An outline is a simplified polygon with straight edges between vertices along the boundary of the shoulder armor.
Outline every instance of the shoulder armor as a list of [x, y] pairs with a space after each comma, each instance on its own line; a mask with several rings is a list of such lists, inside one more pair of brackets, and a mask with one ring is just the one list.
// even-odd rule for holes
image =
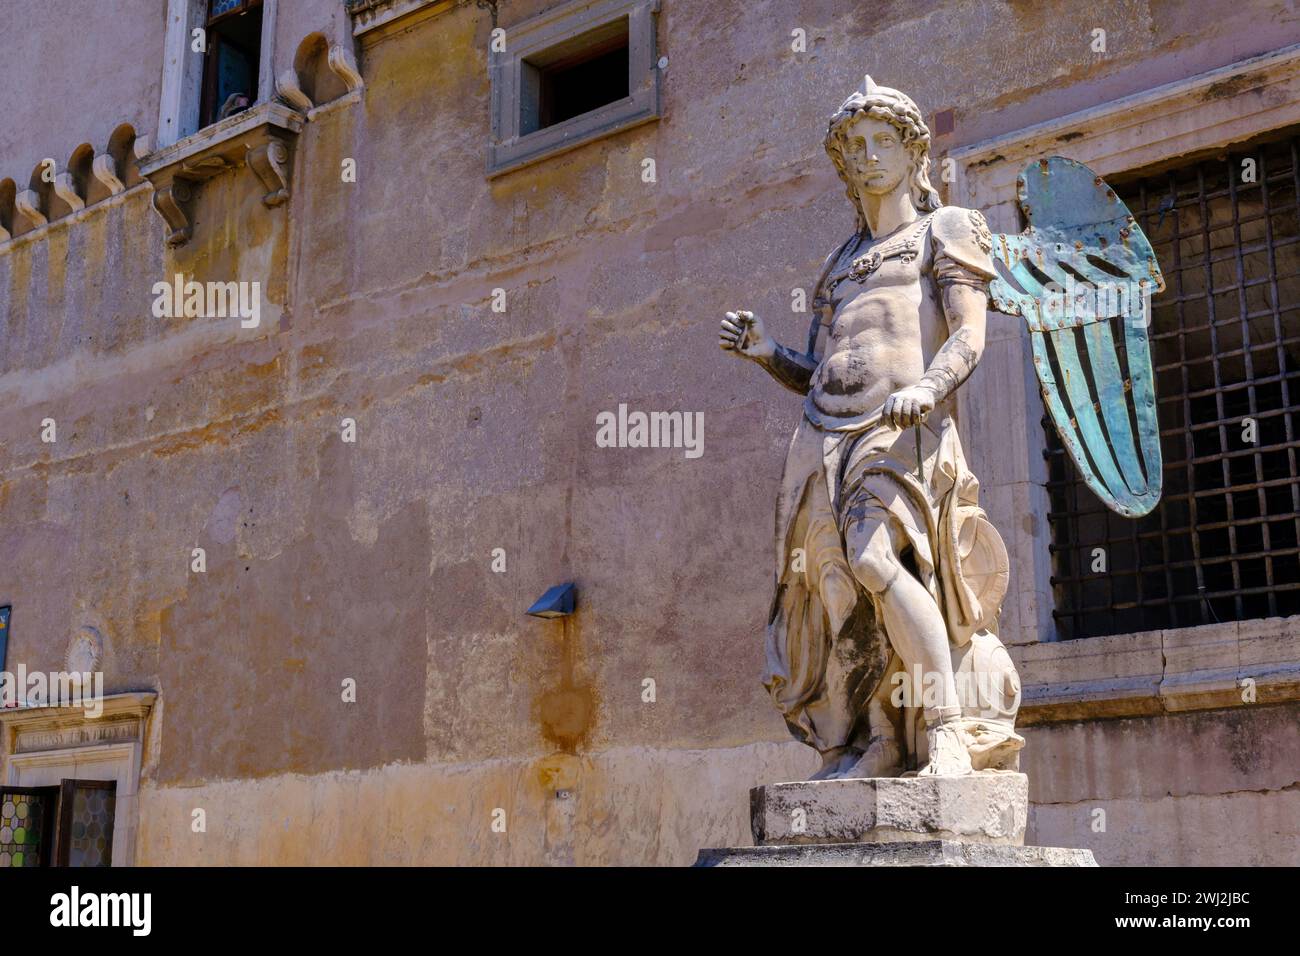
[[994, 278], [995, 272], [990, 254], [992, 247], [992, 235], [982, 214], [977, 210], [951, 206], [944, 206], [935, 214], [931, 226], [931, 236], [933, 244], [935, 267], [938, 272], [943, 259], [985, 278]]

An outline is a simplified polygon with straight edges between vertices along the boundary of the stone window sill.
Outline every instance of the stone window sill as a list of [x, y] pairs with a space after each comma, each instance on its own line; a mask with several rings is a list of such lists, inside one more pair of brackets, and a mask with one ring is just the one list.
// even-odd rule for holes
[[140, 160], [138, 170], [155, 188], [153, 205], [168, 226], [167, 245], [175, 247], [191, 239], [193, 227], [188, 207], [200, 183], [245, 164], [251, 168], [266, 191], [261, 202], [269, 208], [280, 205], [289, 199], [290, 160], [292, 143], [304, 125], [303, 114], [277, 102], [267, 102], [253, 107], [210, 126]]
[[1022, 702], [1017, 724], [1027, 726], [1061, 721], [1145, 716], [1174, 712], [1300, 701], [1300, 616], [1273, 618], [1060, 642], [1008, 646], [1022, 681]]

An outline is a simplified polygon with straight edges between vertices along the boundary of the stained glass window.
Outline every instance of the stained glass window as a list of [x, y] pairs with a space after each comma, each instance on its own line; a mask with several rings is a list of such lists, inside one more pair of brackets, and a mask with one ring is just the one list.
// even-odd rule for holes
[[78, 867], [108, 867], [111, 863], [115, 808], [115, 784], [67, 780], [64, 791], [71, 790], [71, 812], [69, 825], [60, 838], [66, 840], [66, 865]]
[[0, 869], [18, 867], [34, 867], [48, 865], [50, 827], [57, 788], [0, 788]]
[[228, 13], [236, 11], [244, 6], [243, 0], [210, 0], [209, 11], [209, 19], [213, 19]]

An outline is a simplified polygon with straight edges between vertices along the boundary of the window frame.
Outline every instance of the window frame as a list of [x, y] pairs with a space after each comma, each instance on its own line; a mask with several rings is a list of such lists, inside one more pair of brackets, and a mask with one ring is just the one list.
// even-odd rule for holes
[[0, 784], [0, 798], [7, 794], [16, 794], [41, 797], [49, 800], [49, 812], [45, 813], [42, 823], [42, 835], [39, 845], [38, 861], [34, 868], [50, 867], [54, 865], [58, 829], [56, 819], [59, 814], [60, 787], [56, 785], [38, 786], [11, 786]]
[[[207, 29], [209, 0], [167, 0], [167, 24], [164, 42], [164, 58], [155, 153], [202, 133], [209, 128], [200, 125], [203, 115], [204, 80], [207, 55], [192, 50], [192, 31], [197, 28]], [[270, 102], [274, 95], [274, 74], [275, 32], [279, 0], [259, 0], [262, 19], [261, 45], [258, 68], [258, 88], [250, 108]], [[232, 14], [225, 14], [217, 19], [223, 20]]]
[[206, 4], [208, 12], [205, 18], [205, 28], [209, 28], [215, 24], [219, 24], [226, 19], [244, 14], [254, 7], [262, 6], [262, 0], [240, 0], [239, 5], [235, 8], [214, 16], [210, 12], [213, 0], [207, 0]]
[[[489, 75], [491, 90], [491, 135], [488, 147], [487, 174], [490, 179], [551, 157], [593, 141], [657, 119], [661, 116], [660, 87], [656, 40], [659, 0], [575, 0], [511, 27], [505, 27], [505, 51], [491, 50], [489, 57]], [[595, 34], [626, 17], [628, 42], [628, 96], [547, 127], [524, 133], [523, 108], [529, 85], [528, 62], [590, 34]]]
[[108, 866], [112, 866], [113, 841], [116, 828], [116, 798], [117, 782], [113, 780], [63, 778], [58, 788], [58, 822], [53, 844], [54, 866], [70, 867], [74, 801], [77, 789], [102, 789], [112, 791], [114, 796], [114, 827], [109, 836], [107, 852]]
[[[218, 68], [223, 47], [238, 49], [235, 44], [227, 41], [221, 30], [213, 31], [213, 27], [219, 27], [257, 10], [259, 19], [258, 80], [259, 94], [261, 85], [261, 49], [265, 42], [265, 28], [263, 0], [240, 0], [240, 6], [218, 16], [206, 16], [204, 27], [206, 34], [206, 51], [203, 55], [203, 70], [200, 94], [198, 130], [205, 129], [219, 121], [218, 113], [222, 106], [217, 102], [219, 81]], [[255, 106], [260, 97], [252, 96], [249, 107]], [[207, 0], [207, 6], [210, 11], [212, 0]]]

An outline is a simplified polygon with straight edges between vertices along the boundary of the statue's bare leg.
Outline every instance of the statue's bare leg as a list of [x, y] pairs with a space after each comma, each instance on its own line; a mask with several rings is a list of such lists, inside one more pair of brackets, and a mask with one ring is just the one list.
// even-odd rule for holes
[[851, 521], [846, 529], [845, 542], [854, 576], [879, 604], [889, 640], [902, 659], [910, 679], [919, 672], [924, 693], [923, 708], [930, 754], [928, 764], [920, 770], [920, 774], [962, 774], [971, 772], [969, 756], [954, 723], [962, 716], [953, 672], [947, 629], [936, 601], [916, 577], [903, 565], [898, 555], [903, 542], [895, 541], [888, 519], [868, 516]]

